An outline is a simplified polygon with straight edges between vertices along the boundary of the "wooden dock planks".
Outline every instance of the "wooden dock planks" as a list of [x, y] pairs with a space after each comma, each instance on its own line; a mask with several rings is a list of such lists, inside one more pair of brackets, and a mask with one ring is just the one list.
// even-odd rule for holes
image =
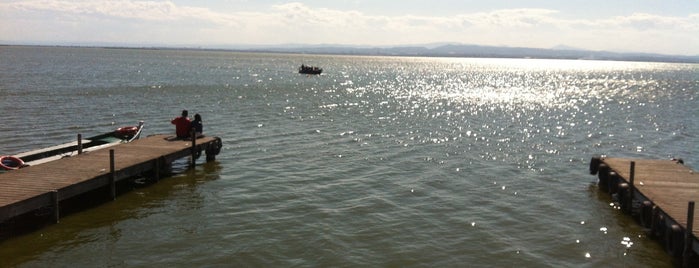
[[[687, 222], [688, 202], [693, 201], [699, 201], [699, 174], [686, 166], [670, 160], [654, 160], [638, 159], [616, 158], [603, 158], [601, 162], [606, 164], [626, 182], [629, 183], [631, 173], [630, 169], [631, 161], [635, 161], [634, 186], [638, 192], [657, 206], [676, 222], [682, 226], [682, 228], [686, 228]], [[699, 237], [699, 217], [694, 217], [692, 234], [693, 233], [695, 237]], [[699, 216], [699, 207], [694, 207], [694, 214]]]
[[[58, 201], [102, 187], [109, 185], [111, 177], [110, 170], [110, 149], [114, 149], [115, 181], [137, 175], [145, 171], [154, 169], [158, 160], [168, 164], [177, 159], [191, 155], [192, 141], [176, 140], [171, 140], [168, 135], [154, 135], [135, 141], [58, 160], [3, 173], [0, 174], [0, 222], [45, 206], [51, 206], [54, 199], [53, 192], [57, 193]], [[204, 137], [196, 140], [196, 146], [203, 153], [211, 146], [220, 146], [220, 139], [213, 137]]]

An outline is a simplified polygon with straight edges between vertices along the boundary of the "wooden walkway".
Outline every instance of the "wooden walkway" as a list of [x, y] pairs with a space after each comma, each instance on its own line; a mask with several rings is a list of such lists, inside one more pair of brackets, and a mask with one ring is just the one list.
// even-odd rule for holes
[[[16, 170], [0, 173], [0, 222], [41, 208], [56, 207], [55, 216], [57, 222], [58, 218], [57, 204], [63, 200], [104, 187], [111, 187], [114, 196], [114, 184], [118, 181], [136, 176], [147, 171], [154, 171], [158, 173], [161, 168], [168, 166], [173, 161], [184, 157], [191, 156], [193, 151], [198, 152], [209, 160], [213, 160], [221, 147], [221, 140], [216, 137], [205, 137], [196, 139], [194, 148], [191, 141], [175, 140], [168, 139], [169, 135], [154, 135], [145, 138], [103, 149]], [[110, 155], [113, 149], [113, 174]]]
[[[685, 242], [681, 244], [686, 250], [695, 252], [699, 250], [697, 238], [699, 234], [699, 208], [694, 205], [693, 210], [688, 203], [699, 201], [699, 173], [682, 164], [672, 160], [658, 160], [615, 158], [601, 158], [597, 162], [594, 157], [590, 167], [593, 174], [594, 169], [599, 168], [600, 185], [607, 179], [607, 187], [610, 193], [618, 195], [621, 200], [625, 198], [629, 201], [620, 200], [621, 204], [626, 203], [629, 207], [628, 212], [638, 215], [642, 225], [650, 229], [658, 239], [663, 240], [668, 251], [677, 257], [680, 249], [677, 249], [678, 237], [672, 238], [670, 232], [673, 225], [678, 225], [683, 233], [682, 237]], [[684, 237], [688, 226], [691, 228], [689, 237]], [[688, 223], [688, 214], [693, 219]], [[625, 186], [618, 189], [617, 185]], [[627, 191], [622, 190], [628, 185]], [[598, 167], [593, 166], [599, 164]]]

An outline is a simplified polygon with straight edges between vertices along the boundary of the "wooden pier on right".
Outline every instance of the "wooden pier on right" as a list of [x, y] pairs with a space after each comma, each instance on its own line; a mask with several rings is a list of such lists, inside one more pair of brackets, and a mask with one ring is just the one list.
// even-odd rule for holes
[[682, 261], [684, 267], [690, 267], [697, 264], [697, 256], [699, 256], [699, 218], [693, 217], [698, 211], [694, 204], [699, 198], [699, 173], [684, 165], [681, 160], [657, 160], [599, 157], [592, 157], [590, 165], [590, 173], [598, 176], [599, 187], [612, 195], [619, 204], [622, 210], [636, 218], [640, 225], [647, 229], [649, 235], [662, 243], [669, 254]]

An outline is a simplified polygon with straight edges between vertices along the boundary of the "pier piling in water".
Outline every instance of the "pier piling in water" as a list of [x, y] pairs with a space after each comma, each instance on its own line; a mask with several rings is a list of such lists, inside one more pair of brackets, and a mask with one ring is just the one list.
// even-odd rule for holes
[[692, 252], [693, 246], [693, 241], [695, 239], [692, 233], [693, 229], [694, 214], [695, 202], [691, 200], [688, 204], [687, 215], [686, 227], [685, 232], [685, 242], [683, 252], [683, 266], [688, 268], [692, 260], [691, 256], [694, 253]]

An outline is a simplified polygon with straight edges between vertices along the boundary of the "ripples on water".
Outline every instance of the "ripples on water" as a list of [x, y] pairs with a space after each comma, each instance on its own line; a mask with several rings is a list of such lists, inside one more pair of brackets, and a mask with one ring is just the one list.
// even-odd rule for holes
[[[183, 108], [203, 114], [206, 132], [224, 138], [224, 150], [215, 163], [204, 164], [148, 187], [138, 189], [97, 208], [66, 217], [59, 224], [0, 244], [1, 260], [12, 265], [41, 266], [51, 265], [156, 266], [171, 264], [194, 266], [505, 266], [670, 266], [670, 259], [636, 224], [609, 205], [611, 199], [597, 191], [593, 177], [587, 174], [588, 159], [594, 154], [652, 158], [683, 157], [690, 167], [697, 152], [697, 65], [590, 61], [322, 56], [184, 51], [37, 48], [0, 48], [0, 106], [4, 112], [2, 153], [15, 152], [73, 139], [76, 132], [90, 134], [145, 119], [152, 134], [172, 131], [168, 121]], [[302, 63], [322, 66], [326, 72], [320, 76], [303, 76], [294, 71]]]

